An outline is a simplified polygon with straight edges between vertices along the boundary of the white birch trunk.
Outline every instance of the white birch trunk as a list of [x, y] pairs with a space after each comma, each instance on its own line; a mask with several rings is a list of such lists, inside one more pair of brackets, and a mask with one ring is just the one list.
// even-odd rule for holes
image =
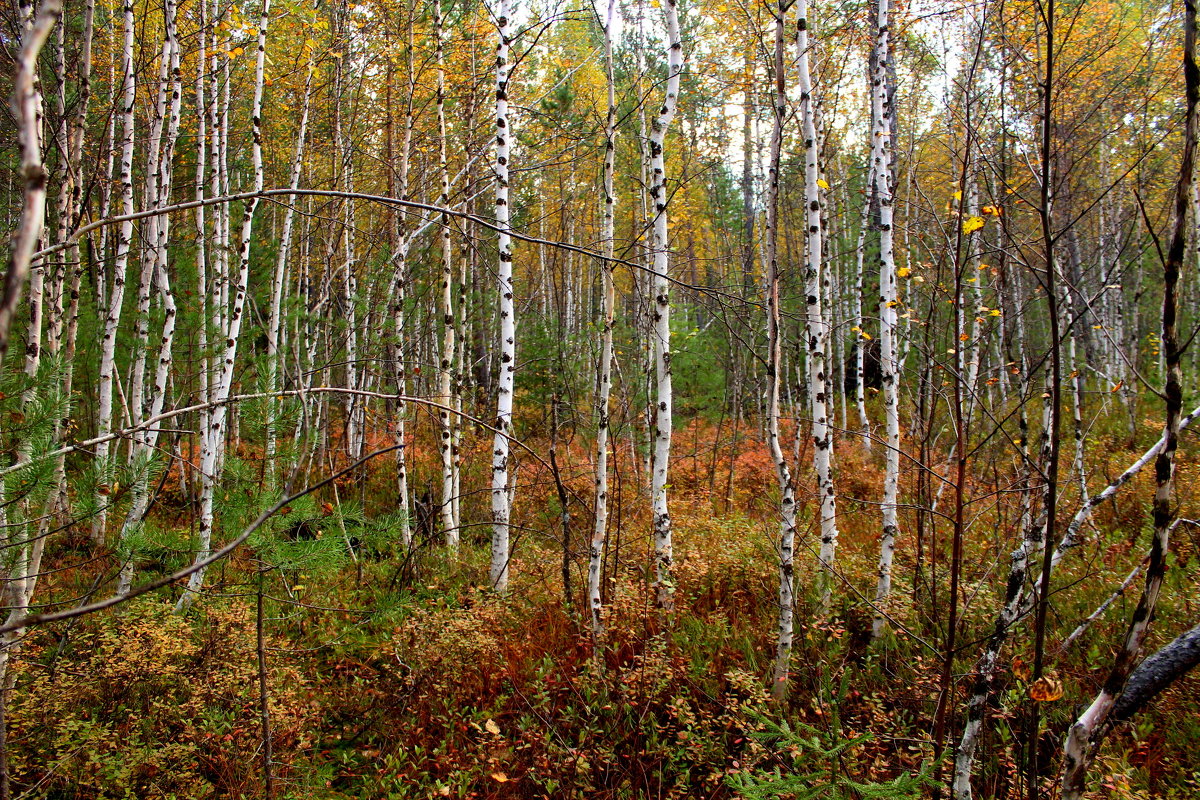
[[[246, 201], [241, 228], [239, 256], [240, 266], [237, 284], [234, 288], [234, 301], [224, 333], [225, 350], [212, 401], [218, 403], [211, 412], [201, 459], [201, 505], [198, 529], [198, 549], [193, 563], [198, 564], [211, 555], [215, 492], [219, 477], [218, 468], [225, 440], [225, 426], [228, 410], [226, 403], [231, 393], [237, 349], [247, 296], [254, 215], [259, 200], [255, 197]], [[255, 192], [261, 192], [264, 185], [261, 120], [267, 31], [271, 0], [263, 0], [258, 30], [252, 109], [252, 157]], [[181, 610], [190, 606], [203, 585], [205, 569], [200, 568], [190, 576], [186, 589], [176, 605]]]
[[499, 0], [495, 18], [497, 33], [496, 60], [496, 100], [495, 104], [496, 146], [494, 166], [495, 186], [495, 218], [498, 229], [498, 290], [500, 367], [497, 390], [497, 407], [492, 468], [491, 498], [493, 523], [489, 577], [493, 588], [502, 594], [507, 591], [509, 579], [510, 545], [511, 488], [509, 482], [509, 456], [512, 425], [516, 346], [515, 312], [511, 239], [509, 231], [509, 174], [510, 138], [508, 106], [510, 25], [508, 0]]
[[[893, 249], [893, 198], [891, 182], [892, 116], [886, 77], [886, 67], [889, 45], [889, 0], [879, 0], [875, 30], [877, 70], [872, 80], [872, 160], [880, 214], [880, 355], [886, 424], [885, 471], [883, 492], [881, 552], [875, 601], [878, 608], [885, 605], [891, 590], [891, 574], [895, 540], [898, 533], [898, 492], [900, 445], [899, 410], [899, 371], [896, 356], [897, 304], [896, 270]], [[886, 619], [877, 612], [872, 625], [872, 637], [877, 638], [885, 629]]]
[[[441, 265], [439, 302], [440, 325], [442, 329], [441, 351], [438, 378], [438, 399], [443, 408], [439, 408], [440, 437], [439, 448], [442, 470], [442, 484], [440, 506], [441, 527], [447, 545], [452, 552], [458, 552], [459, 534], [453, 515], [455, 484], [452, 445], [454, 422], [448, 409], [453, 401], [453, 376], [455, 349], [455, 331], [453, 301], [453, 280], [450, 217], [443, 212], [440, 231]], [[444, 23], [440, 0], [433, 2], [436, 45], [436, 95], [438, 138], [438, 160], [441, 188], [438, 205], [444, 208], [449, 206], [450, 185], [447, 164], [447, 131], [445, 111]]]
[[[287, 270], [291, 249], [295, 204], [288, 203], [285, 210], [279, 250], [272, 282], [271, 301], [268, 322], [267, 355], [267, 390], [270, 394], [267, 404], [265, 439], [265, 454], [267, 485], [268, 491], [273, 491], [276, 484], [277, 467], [274, 463], [277, 445], [275, 428], [276, 404], [275, 395], [279, 389], [279, 375], [280, 363], [279, 346], [282, 323], [283, 295], [287, 277]], [[303, 100], [289, 182], [289, 187], [294, 190], [299, 188], [306, 142], [311, 96], [313, 66], [310, 60], [307, 71]]]
[[[402, 227], [396, 232], [400, 250], [395, 255], [395, 291], [393, 312], [396, 340], [396, 375], [397, 393], [402, 397], [409, 391], [404, 346], [406, 335], [405, 306], [408, 278], [409, 239], [404, 235], [405, 214], [398, 214], [396, 223]], [[413, 24], [414, 6], [410, 3], [407, 8], [407, 46], [406, 50], [408, 97], [406, 101], [405, 124], [400, 157], [398, 195], [401, 200], [408, 199], [412, 135], [415, 123], [413, 112], [416, 92], [415, 79]], [[412, 546], [411, 508], [409, 498], [406, 443], [407, 403], [398, 401], [396, 413], [396, 473], [399, 510], [401, 514], [401, 541], [406, 550]]]
[[835, 560], [838, 535], [835, 491], [832, 476], [832, 440], [828, 410], [829, 385], [826, 341], [830, 333], [822, 301], [822, 260], [823, 240], [819, 178], [819, 148], [815, 116], [816, 112], [810, 64], [813, 46], [809, 35], [806, 0], [798, 2], [798, 30], [797, 47], [805, 164], [806, 259], [805, 266], [806, 324], [807, 347], [806, 354], [807, 376], [812, 423], [813, 455], [819, 501], [820, 541], [819, 559], [822, 570], [821, 609], [826, 614], [832, 599], [832, 572]]
[[658, 606], [666, 611], [672, 608], [674, 591], [672, 529], [668, 506], [668, 472], [671, 446], [673, 405], [670, 339], [669, 253], [666, 173], [664, 151], [667, 129], [675, 114], [683, 67], [682, 45], [676, 0], [664, 0], [662, 5], [667, 31], [668, 53], [668, 71], [664, 101], [653, 121], [649, 138], [651, 175], [650, 198], [653, 209], [652, 247], [653, 259], [653, 343], [656, 383], [654, 455], [651, 489], [655, 560], [655, 578]]
[[[112, 429], [116, 339], [122, 311], [127, 267], [133, 232], [133, 220], [125, 220], [120, 225], [117, 236], [117, 244], [111, 277], [111, 286], [101, 343], [101, 356], [98, 380], [97, 419], [97, 436], [106, 436]], [[135, 18], [132, 0], [123, 0], [123, 41], [121, 54], [123, 82], [121, 105], [122, 127], [119, 175], [122, 215], [133, 214], [133, 164], [135, 129], [134, 108], [136, 97], [134, 54]], [[97, 511], [93, 519], [91, 535], [94, 541], [102, 544], [105, 534], [109, 486], [112, 482], [109, 441], [98, 445], [95, 451], [98, 484], [96, 497]]]
[[[796, 523], [794, 483], [780, 440], [780, 383], [785, 371], [783, 363], [780, 300], [780, 274], [778, 254], [778, 210], [781, 156], [784, 126], [788, 111], [786, 90], [785, 37], [788, 2], [782, 0], [775, 11], [773, 121], [769, 155], [764, 240], [767, 265], [766, 288], [768, 348], [767, 374], [768, 380], [768, 442], [771, 459], [774, 463], [780, 490], [780, 520], [778, 578], [778, 628], [771, 694], [780, 702], [786, 697], [794, 626], [794, 552]], [[812, 158], [806, 158], [805, 201], [814, 198], [817, 187], [815, 172], [808, 169], [809, 160], [815, 162], [815, 147], [809, 147]], [[807, 59], [806, 0], [798, 0], [802, 57]], [[802, 97], [806, 134], [811, 126], [809, 85]]]
[[615, 194], [614, 189], [616, 126], [616, 106], [613, 49], [613, 28], [618, 0], [609, 0], [604, 23], [604, 48], [607, 100], [604, 134], [603, 196], [601, 240], [603, 259], [600, 264], [602, 284], [602, 322], [600, 356], [597, 372], [596, 416], [594, 525], [589, 550], [587, 601], [591, 616], [593, 638], [598, 641], [603, 633], [602, 606], [602, 568], [608, 521], [608, 456], [610, 425], [609, 411], [612, 388], [613, 330], [615, 315], [615, 289], [612, 258], [614, 253], [615, 219]]

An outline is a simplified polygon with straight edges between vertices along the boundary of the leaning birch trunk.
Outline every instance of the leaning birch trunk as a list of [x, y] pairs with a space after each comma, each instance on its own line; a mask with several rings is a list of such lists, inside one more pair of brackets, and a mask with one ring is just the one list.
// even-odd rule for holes
[[600, 358], [597, 370], [597, 392], [595, 407], [597, 429], [596, 442], [594, 524], [589, 553], [587, 597], [594, 639], [598, 641], [603, 633], [602, 613], [602, 568], [608, 517], [608, 444], [610, 429], [609, 407], [612, 388], [613, 330], [615, 315], [614, 252], [615, 214], [614, 174], [615, 170], [616, 116], [615, 78], [613, 52], [613, 28], [618, 0], [609, 0], [604, 25], [604, 45], [607, 94], [607, 111], [605, 121], [605, 147], [603, 171], [603, 198], [601, 239], [603, 258], [600, 264], [603, 302]]
[[0, 304], [0, 357], [7, 353], [10, 328], [44, 228], [47, 174], [41, 160], [41, 115], [42, 99], [37, 76], [38, 56], [62, 13], [62, 4], [57, 0], [48, 0], [43, 5], [32, 25], [24, 31], [17, 63], [17, 70], [10, 105], [17, 122], [24, 196], [19, 224], [14, 236]]
[[649, 139], [651, 175], [650, 198], [653, 208], [652, 248], [653, 258], [653, 343], [656, 384], [654, 454], [651, 494], [654, 538], [656, 595], [659, 607], [668, 611], [672, 609], [674, 592], [672, 530], [668, 504], [668, 472], [671, 446], [673, 406], [670, 337], [669, 254], [666, 174], [664, 148], [667, 129], [675, 114], [683, 67], [682, 45], [676, 0], [665, 0], [663, 6], [668, 42], [668, 72], [664, 102], [653, 120]]
[[[1068, 551], [1081, 544], [1080, 531], [1097, 506], [1116, 495], [1117, 491], [1131, 480], [1161, 453], [1167, 442], [1167, 437], [1165, 432], [1158, 440], [1123, 472], [1107, 484], [1102, 491], [1092, 496], [1083, 503], [1070, 522], [1051, 559], [1051, 569], [1055, 568]], [[1178, 429], [1182, 433], [1200, 414], [1199, 406], [1179, 420]]]
[[[112, 424], [117, 335], [123, 304], [127, 267], [134, 227], [132, 219], [127, 219], [120, 224], [111, 277], [111, 285], [101, 343], [101, 356], [98, 381], [97, 418], [97, 436], [103, 437], [110, 433]], [[122, 214], [127, 217], [133, 214], [133, 167], [135, 126], [134, 109], [136, 97], [134, 54], [135, 17], [132, 0], [123, 2], [123, 36], [122, 55], [123, 91], [121, 104], [122, 128], [119, 174]], [[110, 444], [107, 440], [98, 445], [95, 451], [97, 470], [96, 513], [93, 518], [91, 535], [94, 541], [101, 544], [104, 540], [111, 467], [109, 462]]]
[[885, 630], [886, 620], [880, 610], [886, 603], [891, 591], [891, 573], [895, 542], [898, 531], [898, 490], [900, 453], [899, 402], [899, 371], [896, 357], [897, 303], [896, 270], [893, 251], [893, 198], [891, 182], [892, 132], [892, 111], [886, 78], [889, 32], [889, 0], [879, 0], [875, 32], [876, 36], [877, 70], [872, 82], [873, 153], [872, 158], [876, 192], [879, 200], [880, 236], [880, 357], [886, 422], [885, 467], [882, 507], [882, 538], [875, 603], [877, 611], [872, 625], [872, 638], [878, 638]]
[[[23, 204], [18, 226], [13, 239], [0, 309], [0, 359], [7, 350], [9, 329], [26, 279], [32, 267], [33, 255], [44, 230], [47, 174], [41, 160], [41, 138], [40, 123], [42, 99], [37, 79], [38, 55], [63, 12], [59, 0], [47, 0], [23, 33], [19, 52], [11, 104], [17, 127], [23, 185]], [[18, 545], [14, 564], [9, 572], [7, 624], [26, 617], [40, 570], [40, 558], [46, 536], [29, 537], [6, 526], [17, 532], [4, 535], [5, 546]], [[14, 651], [24, 635], [24, 628], [17, 628], [0, 636], [0, 713], [15, 676], [9, 674], [8, 667]], [[10, 797], [9, 777], [6, 753], [0, 751], [0, 792]], [[0, 715], [0, 734], [6, 734], [4, 719]], [[0, 521], [7, 523], [6, 511], [0, 510]], [[25, 538], [25, 542], [12, 542], [13, 537]], [[41, 323], [30, 321], [31, 328]], [[0, 496], [5, 493], [0, 481]], [[37, 300], [31, 296], [31, 306]]]
[[832, 600], [832, 578], [838, 538], [836, 515], [836, 499], [832, 474], [832, 438], [828, 412], [829, 385], [826, 341], [830, 333], [822, 300], [822, 260], [823, 240], [818, 161], [819, 151], [815, 116], [816, 112], [810, 63], [812, 46], [809, 33], [806, 0], [798, 2], [798, 29], [797, 48], [805, 162], [805, 205], [807, 238], [805, 275], [807, 353], [806, 357], [808, 390], [812, 423], [813, 456], [819, 498], [821, 590], [821, 614], [828, 613]]
[[[788, 2], [781, 0], [775, 12], [773, 121], [769, 155], [764, 240], [767, 264], [766, 290], [768, 347], [767, 373], [768, 383], [768, 439], [770, 455], [775, 465], [781, 494], [780, 507], [778, 614], [778, 631], [772, 685], [772, 695], [780, 702], [786, 695], [794, 626], [794, 549], [796, 526], [795, 500], [793, 479], [780, 440], [780, 384], [783, 371], [781, 321], [779, 288], [780, 280], [777, 242], [780, 168], [784, 123], [788, 112], [784, 42]], [[811, 189], [816, 189], [815, 177], [806, 167], [806, 197], [812, 198]], [[807, 132], [811, 122], [809, 94], [802, 96]], [[800, 37], [805, 37], [805, 0], [800, 0]], [[806, 166], [815, 161], [813, 157], [806, 159]], [[807, 42], [802, 42], [800, 46], [807, 49]]]
[[489, 577], [493, 588], [501, 594], [507, 591], [509, 581], [511, 494], [509, 482], [509, 455], [512, 426], [516, 347], [515, 310], [513, 286], [512, 244], [509, 229], [509, 174], [510, 138], [507, 89], [509, 82], [509, 13], [508, 0], [500, 0], [496, 14], [497, 43], [496, 50], [496, 147], [494, 167], [495, 183], [495, 218], [498, 231], [498, 295], [500, 367], [497, 390], [497, 405], [492, 470], [491, 498], [493, 523]]
[[[211, 554], [215, 491], [219, 476], [217, 466], [221, 459], [225, 437], [225, 424], [234, 375], [234, 366], [248, 288], [251, 243], [254, 215], [258, 202], [258, 196], [248, 199], [244, 208], [240, 240], [240, 269], [233, 302], [224, 331], [225, 352], [211, 400], [215, 404], [209, 417], [208, 428], [203, 432], [204, 444], [201, 459], [201, 504], [198, 531], [198, 548], [194, 563], [198, 565]], [[264, 185], [261, 121], [266, 39], [271, 0], [263, 0], [258, 32], [252, 111], [252, 160], [254, 171], [254, 192], [262, 192]], [[190, 576], [186, 590], [179, 598], [176, 609], [183, 610], [190, 606], [203, 585], [205, 569], [200, 568]]]
[[[452, 552], [457, 552], [460, 537], [453, 518], [454, 474], [452, 447], [453, 423], [449, 409], [453, 399], [453, 373], [455, 349], [455, 337], [452, 288], [453, 278], [449, 215], [443, 211], [441, 218], [440, 242], [441, 248], [440, 300], [439, 311], [443, 333], [438, 378], [438, 388], [440, 435], [439, 448], [442, 470], [442, 484], [440, 508], [441, 527], [447, 545]], [[436, 46], [436, 95], [438, 138], [438, 161], [441, 186], [438, 205], [448, 209], [450, 187], [447, 163], [447, 132], [445, 110], [444, 25], [440, 0], [433, 0]]]
[[[1045, 546], [1045, 521], [1033, 521], [1028, 513], [1023, 511], [1020, 524], [1024, 526], [1021, 542], [1011, 554], [1004, 601], [982, 655], [977, 663], [972, 692], [966, 704], [966, 719], [960, 743], [955, 753], [954, 772], [951, 789], [953, 800], [972, 800], [971, 778], [973, 773], [974, 759], [987, 708], [987, 700], [993, 690], [996, 667], [999, 661], [999, 655], [1013, 628], [1025, 615], [1028, 609], [1023, 594], [1032, 557]], [[1043, 465], [1048, 458], [1051, 403], [1044, 405], [1041, 456]]]
[[1169, 534], [1175, 514], [1174, 502], [1175, 456], [1178, 443], [1182, 401], [1181, 349], [1177, 334], [1177, 297], [1187, 240], [1187, 213], [1193, 174], [1197, 135], [1197, 107], [1200, 103], [1200, 69], [1196, 62], [1196, 6], [1190, 0], [1185, 4], [1183, 61], [1186, 93], [1184, 145], [1175, 197], [1175, 218], [1172, 238], [1164, 264], [1164, 291], [1161, 341], [1166, 371], [1164, 391], [1165, 409], [1164, 444], [1155, 461], [1156, 489], [1153, 502], [1154, 535], [1152, 540], [1143, 593], [1133, 614], [1123, 645], [1101, 690], [1092, 703], [1071, 726], [1064, 745], [1061, 793], [1063, 800], [1077, 800], [1083, 796], [1087, 771], [1112, 725], [1110, 714], [1135, 668], [1151, 623], [1165, 574]]

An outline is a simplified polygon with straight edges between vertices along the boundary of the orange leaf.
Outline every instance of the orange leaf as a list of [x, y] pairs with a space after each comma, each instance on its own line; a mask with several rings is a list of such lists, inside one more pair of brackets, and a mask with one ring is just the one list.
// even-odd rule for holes
[[1032, 684], [1029, 688], [1029, 696], [1034, 700], [1038, 702], [1051, 702], [1060, 699], [1063, 695], [1063, 688], [1061, 682], [1054, 678], [1048, 675], [1044, 675]]

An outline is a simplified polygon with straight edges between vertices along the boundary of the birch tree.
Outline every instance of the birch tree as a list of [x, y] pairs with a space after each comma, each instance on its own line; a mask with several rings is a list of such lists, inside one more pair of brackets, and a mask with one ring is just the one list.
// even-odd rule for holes
[[[875, 190], [879, 205], [880, 246], [880, 300], [878, 305], [880, 322], [880, 364], [882, 376], [886, 434], [885, 441], [885, 469], [882, 505], [882, 538], [875, 603], [878, 610], [885, 604], [891, 591], [891, 575], [895, 541], [898, 531], [898, 498], [900, 443], [899, 414], [899, 367], [896, 357], [897, 310], [898, 306], [893, 238], [892, 146], [892, 110], [886, 75], [889, 47], [889, 0], [878, 0], [875, 28], [876, 72], [872, 79], [871, 107], [872, 111], [872, 169]], [[886, 627], [886, 619], [877, 611], [872, 626], [872, 638], [878, 638]]]
[[494, 168], [495, 184], [495, 216], [498, 233], [498, 294], [500, 371], [497, 387], [497, 407], [493, 456], [491, 493], [493, 528], [489, 577], [494, 590], [502, 593], [507, 591], [509, 578], [510, 548], [509, 525], [511, 513], [512, 489], [509, 482], [509, 454], [512, 425], [516, 348], [515, 312], [509, 202], [509, 178], [510, 138], [508, 105], [510, 25], [508, 0], [499, 0], [495, 16], [497, 34], [495, 115], [496, 139]]
[[[796, 526], [795, 491], [790, 469], [780, 439], [780, 386], [783, 369], [780, 303], [780, 271], [778, 253], [778, 214], [782, 141], [789, 108], [786, 90], [785, 33], [789, 0], [781, 0], [775, 10], [772, 107], [773, 117], [768, 160], [768, 175], [765, 217], [764, 246], [767, 263], [766, 288], [768, 348], [767, 370], [768, 384], [768, 444], [780, 488], [780, 506], [778, 616], [778, 630], [772, 686], [772, 694], [779, 702], [786, 696], [793, 634], [794, 592], [794, 550]], [[806, 59], [808, 54], [806, 0], [797, 0], [801, 57]], [[810, 114], [811, 94], [806, 94], [802, 99], [804, 114]], [[810, 196], [808, 161], [806, 157], [806, 206]], [[817, 189], [814, 173], [811, 189]]]
[[[442, 479], [440, 517], [443, 534], [450, 550], [456, 553], [459, 541], [459, 533], [454, 517], [455, 472], [452, 445], [454, 424], [450, 410], [454, 401], [453, 376], [455, 353], [455, 323], [453, 303], [453, 254], [451, 246], [451, 228], [449, 214], [443, 211], [441, 216], [440, 243], [441, 261], [439, 313], [441, 317], [442, 338], [438, 380], [440, 438], [439, 451], [441, 455]], [[438, 205], [444, 209], [449, 207], [450, 182], [447, 161], [447, 130], [445, 110], [444, 19], [440, 0], [434, 0], [434, 30], [435, 40], [438, 165], [441, 187]]]
[[[135, 18], [132, 0], [125, 0], [122, 6], [123, 40], [121, 55], [122, 90], [121, 107], [122, 129], [119, 174], [122, 216], [127, 218], [119, 224], [117, 243], [111, 276], [112, 280], [102, 335], [97, 400], [97, 434], [102, 437], [110, 433], [112, 424], [117, 333], [122, 313], [126, 271], [133, 233], [133, 171], [135, 128], [134, 107], [136, 96], [134, 53]], [[92, 538], [99, 543], [104, 542], [107, 498], [111, 484], [110, 444], [105, 440], [95, 449], [95, 461], [98, 471], [97, 510], [92, 523]]]
[[821, 608], [827, 614], [832, 600], [832, 573], [834, 568], [838, 535], [835, 492], [832, 473], [832, 439], [828, 409], [829, 389], [827, 346], [829, 327], [822, 299], [822, 264], [823, 238], [819, 167], [819, 143], [816, 122], [816, 104], [810, 63], [814, 47], [810, 30], [805, 0], [798, 0], [798, 24], [797, 55], [801, 101], [802, 136], [805, 150], [805, 216], [806, 220], [805, 285], [806, 364], [810, 404], [814, 467], [816, 471], [820, 528], [819, 562], [822, 570]]
[[602, 287], [602, 306], [600, 356], [597, 368], [597, 387], [595, 405], [596, 427], [594, 524], [589, 551], [587, 595], [594, 639], [599, 639], [603, 632], [602, 611], [602, 568], [608, 521], [608, 459], [610, 419], [610, 400], [612, 389], [613, 334], [615, 316], [616, 292], [614, 279], [615, 199], [614, 181], [615, 169], [617, 113], [613, 45], [617, 0], [609, 0], [603, 22], [604, 44], [604, 65], [606, 80], [606, 111], [604, 131], [604, 157], [602, 183], [601, 275]]
[[224, 352], [212, 398], [213, 407], [202, 437], [200, 510], [197, 535], [198, 547], [194, 563], [198, 567], [189, 578], [185, 592], [180, 596], [177, 606], [181, 610], [190, 606], [203, 585], [205, 570], [201, 565], [211, 554], [215, 491], [219, 479], [218, 466], [222, 459], [229, 399], [233, 385], [235, 364], [247, 297], [254, 216], [264, 184], [261, 119], [267, 30], [270, 17], [270, 0], [263, 0], [259, 18], [251, 116], [252, 152], [255, 195], [245, 201], [239, 243], [239, 274], [223, 332]]
[[1182, 404], [1181, 343], [1178, 334], [1178, 294], [1183, 271], [1188, 229], [1188, 207], [1194, 174], [1197, 139], [1197, 108], [1200, 104], [1200, 68], [1196, 61], [1197, 14], [1194, 2], [1185, 2], [1183, 64], [1185, 80], [1185, 121], [1182, 157], [1174, 201], [1175, 218], [1169, 247], [1163, 262], [1162, 349], [1166, 370], [1163, 397], [1165, 409], [1164, 444], [1155, 461], [1156, 488], [1152, 508], [1154, 531], [1145, 576], [1144, 590], [1133, 613], [1120, 650], [1097, 696], [1070, 727], [1064, 745], [1061, 786], [1062, 800], [1077, 800], [1084, 795], [1086, 774], [1111, 726], [1110, 718], [1137, 665], [1158, 602], [1165, 574], [1170, 531], [1176, 514], [1175, 501], [1176, 453], [1178, 446]]
[[672, 528], [668, 505], [668, 474], [671, 448], [673, 404], [670, 335], [670, 267], [667, 182], [664, 150], [667, 130], [676, 112], [684, 62], [678, 13], [676, 0], [666, 0], [662, 5], [667, 32], [667, 79], [663, 104], [652, 122], [649, 140], [650, 162], [650, 201], [653, 213], [651, 248], [653, 256], [653, 351], [656, 385], [654, 445], [651, 493], [655, 560], [655, 581], [658, 606], [668, 611], [672, 607], [674, 590]]

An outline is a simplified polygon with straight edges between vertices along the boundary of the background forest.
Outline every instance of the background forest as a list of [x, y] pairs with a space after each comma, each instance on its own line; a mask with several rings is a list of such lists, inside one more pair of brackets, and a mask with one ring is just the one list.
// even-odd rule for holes
[[1200, 187], [1194, 179], [1200, 81], [1194, 0], [362, 0], [18, 0], [1, 11], [3, 211], [9, 253], [0, 316], [0, 798], [900, 798], [1188, 798], [1200, 795], [1200, 683], [1200, 511], [1195, 494]]

